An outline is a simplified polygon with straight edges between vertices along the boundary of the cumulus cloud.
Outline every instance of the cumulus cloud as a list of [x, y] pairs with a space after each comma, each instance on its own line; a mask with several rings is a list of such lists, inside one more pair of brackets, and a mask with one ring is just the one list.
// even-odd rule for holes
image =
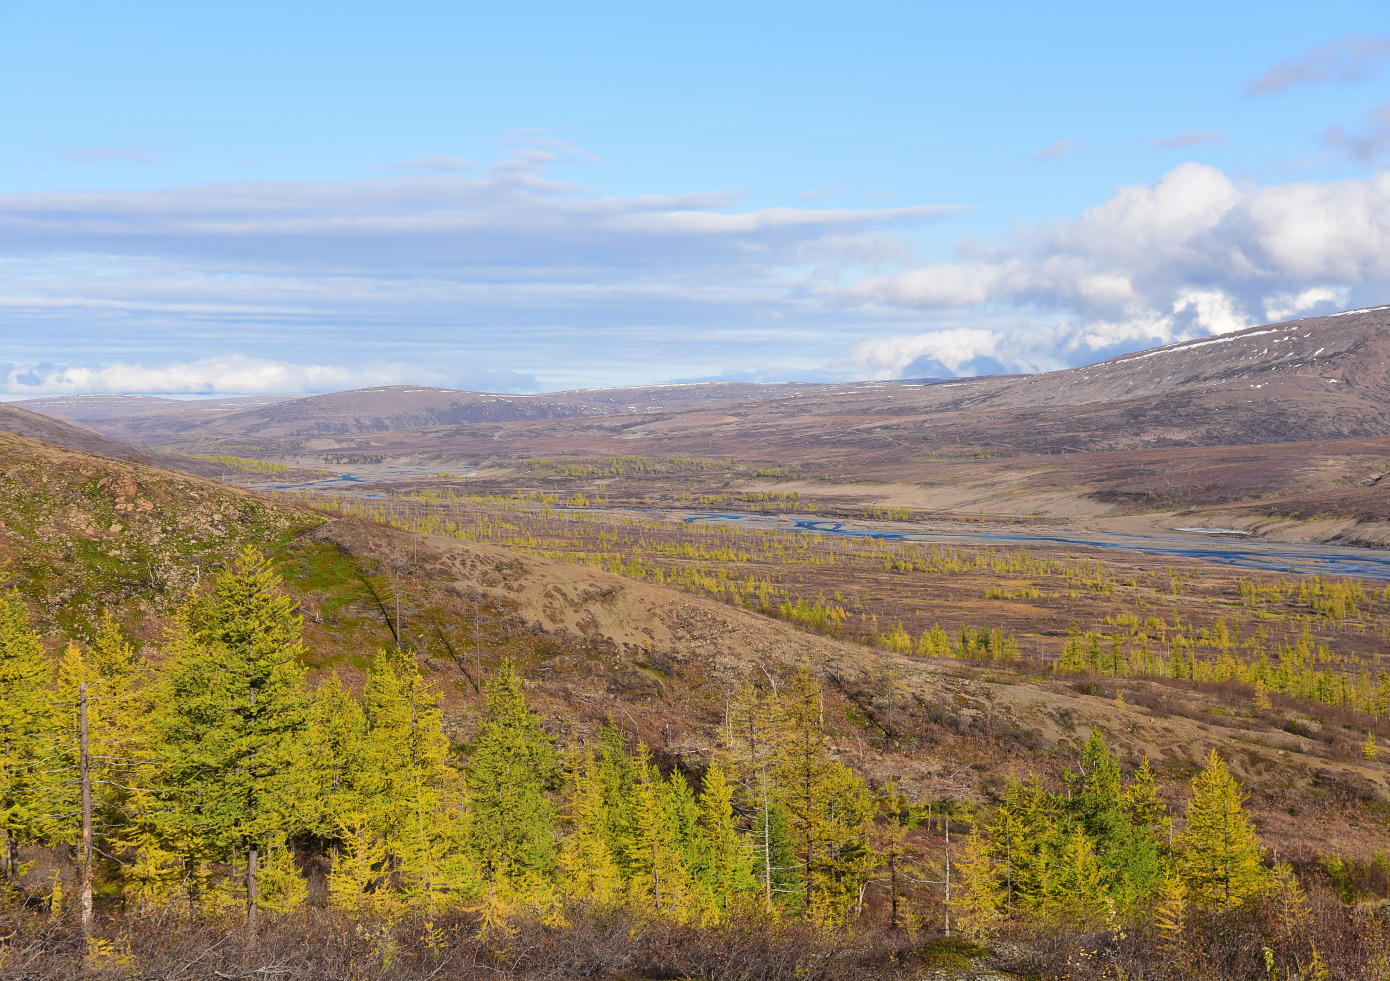
[[878, 379], [897, 377], [939, 377], [993, 373], [1000, 364], [995, 357], [1001, 339], [994, 331], [981, 328], [951, 328], [927, 333], [870, 340], [855, 346], [846, 359], [861, 376]]
[[1325, 304], [1340, 307], [1345, 305], [1349, 291], [1345, 288], [1331, 289], [1324, 287], [1312, 287], [1296, 294], [1276, 293], [1264, 299], [1264, 314], [1269, 322], [1276, 322], [1290, 319]]
[[1363, 80], [1381, 68], [1390, 58], [1390, 35], [1368, 36], [1360, 33], [1341, 37], [1312, 48], [1299, 58], [1282, 60], [1271, 69], [1248, 83], [1246, 92], [1251, 95], [1263, 95], [1281, 91], [1300, 84], [1348, 83]]
[[[990, 329], [994, 348], [978, 335], [969, 335], [976, 354], [998, 355], [1006, 365], [1027, 368], [1089, 361], [1116, 351], [1239, 329], [1262, 321], [1329, 311], [1347, 303], [1355, 290], [1373, 291], [1377, 300], [1390, 285], [1390, 171], [1366, 179], [1242, 189], [1216, 168], [1184, 163], [1152, 185], [1122, 187], [1108, 200], [1072, 220], [1026, 227], [998, 245], [969, 244], [956, 261], [860, 280], [841, 292], [844, 304], [866, 308], [906, 308], [928, 315], [972, 313], [983, 318], [1008, 313], [1011, 323]], [[905, 372], [936, 335], [906, 335], [852, 351], [849, 363], [872, 363], [875, 373]], [[945, 330], [943, 343], [959, 345], [964, 335]], [[970, 357], [940, 358], [952, 370]]]
[[535, 391], [535, 376], [508, 372], [475, 371], [461, 378], [417, 365], [393, 363], [374, 363], [360, 367], [320, 364], [298, 364], [237, 354], [188, 362], [147, 366], [139, 363], [120, 363], [95, 366], [46, 364], [0, 365], [0, 391], [10, 399], [65, 394], [111, 393], [142, 393], [196, 395], [233, 394], [298, 394], [397, 384], [434, 384], [488, 391]]

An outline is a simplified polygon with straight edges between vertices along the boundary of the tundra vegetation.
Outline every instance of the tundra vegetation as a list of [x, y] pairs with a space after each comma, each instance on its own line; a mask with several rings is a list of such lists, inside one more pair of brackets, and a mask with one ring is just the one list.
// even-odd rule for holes
[[[827, 732], [820, 676], [814, 665], [750, 680], [730, 694], [717, 740], [702, 757], [660, 761], [613, 718], [586, 745], [560, 745], [528, 703], [523, 677], [505, 660], [479, 685], [485, 701], [474, 732], [455, 740], [444, 732], [439, 691], [407, 647], [377, 651], [357, 691], [329, 671], [309, 678], [302, 620], [270, 560], [250, 547], [193, 593], [154, 649], [138, 650], [112, 617], [50, 657], [17, 593], [0, 599], [0, 890], [0, 976], [471, 977], [475, 976], [772, 977], [896, 976], [988, 958], [1025, 976], [1323, 978], [1381, 976], [1390, 954], [1381, 919], [1354, 904], [1368, 871], [1336, 862], [1302, 875], [1269, 855], [1244, 809], [1245, 791], [1213, 750], [1174, 809], [1165, 802], [1147, 759], [1126, 767], [1096, 729], [1055, 786], [1038, 777], [1008, 783], [996, 807], [908, 799], [891, 780], [871, 786]], [[996, 658], [1012, 657], [1007, 640], [975, 637]]]
[[410, 531], [493, 544], [686, 591], [781, 619], [818, 633], [904, 654], [1030, 665], [1061, 674], [1164, 679], [1214, 686], [1243, 685], [1252, 704], [1264, 706], [1272, 696], [1342, 708], [1379, 720], [1390, 714], [1390, 675], [1379, 647], [1390, 638], [1390, 586], [1323, 576], [1252, 577], [1194, 564], [1119, 571], [1103, 559], [984, 547], [954, 546], [740, 527], [735, 523], [676, 523], [624, 512], [609, 513], [542, 492], [505, 496], [426, 488], [406, 498], [379, 501], [336, 495], [299, 496], [320, 509], [362, 517]]

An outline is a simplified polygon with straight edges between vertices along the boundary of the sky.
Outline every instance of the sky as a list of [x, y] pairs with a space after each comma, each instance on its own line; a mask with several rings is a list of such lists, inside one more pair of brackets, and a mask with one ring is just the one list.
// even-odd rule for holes
[[1377, 2], [1104, 4], [722, 3], [259, 2], [224, 4], [0, 0], [0, 399], [74, 393], [295, 394], [392, 384], [525, 392], [698, 380], [846, 380], [1048, 370], [1255, 324], [1390, 302], [1390, 6]]

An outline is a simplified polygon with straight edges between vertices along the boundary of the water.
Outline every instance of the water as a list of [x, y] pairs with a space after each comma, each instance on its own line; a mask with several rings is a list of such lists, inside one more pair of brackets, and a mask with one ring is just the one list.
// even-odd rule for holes
[[[390, 495], [375, 493], [365, 493], [355, 489], [355, 485], [379, 482], [405, 478], [436, 477], [440, 471], [436, 469], [390, 465], [377, 467], [357, 472], [343, 472], [336, 476], [296, 483], [273, 485], [269, 489], [279, 491], [307, 490], [342, 493], [357, 497], [372, 499], [384, 499]], [[471, 469], [449, 472], [461, 477], [472, 476], [476, 471]]]
[[1234, 541], [1211, 538], [1211, 531], [1191, 531], [1191, 537], [1063, 530], [1044, 534], [882, 530], [834, 520], [800, 518], [796, 516], [703, 512], [684, 517], [685, 523], [709, 523], [738, 522], [746, 526], [829, 535], [944, 545], [989, 545], [1023, 547], [1040, 543], [1065, 547], [1111, 549], [1199, 562], [1208, 562], [1251, 569], [1309, 575], [1318, 574], [1390, 581], [1390, 551], [1350, 546], [1278, 543], [1255, 540]]

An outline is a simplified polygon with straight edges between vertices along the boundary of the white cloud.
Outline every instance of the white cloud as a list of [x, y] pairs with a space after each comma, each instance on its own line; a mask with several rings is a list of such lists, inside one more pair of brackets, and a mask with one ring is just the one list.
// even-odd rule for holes
[[301, 364], [237, 355], [155, 366], [121, 363], [93, 367], [78, 365], [0, 365], [0, 392], [11, 399], [63, 394], [109, 393], [202, 394], [299, 394], [398, 384], [434, 384], [516, 391], [536, 388], [534, 378], [513, 373], [480, 371], [465, 380], [418, 365], [381, 363], [352, 368], [339, 365]]
[[[1295, 184], [1243, 191], [1217, 169], [1185, 163], [1151, 186], [1126, 187], [1073, 220], [1025, 227], [1000, 244], [963, 246], [960, 260], [862, 280], [841, 292], [842, 303], [872, 310], [907, 309], [929, 317], [951, 310], [956, 324], [943, 331], [900, 335], [855, 346], [845, 361], [882, 375], [911, 370], [914, 360], [929, 353], [952, 371], [983, 355], [1003, 369], [1031, 370], [1085, 362], [1119, 351], [1241, 329], [1264, 317], [1274, 320], [1346, 306], [1355, 290], [1390, 290], [1390, 172], [1362, 181]], [[988, 335], [959, 333], [963, 315], [988, 323]], [[935, 356], [933, 344], [949, 355], [968, 335], [972, 352], [958, 357]]]
[[1173, 304], [1173, 313], [1177, 315], [1192, 310], [1194, 325], [1206, 334], [1223, 334], [1243, 329], [1252, 325], [1251, 319], [1239, 309], [1236, 300], [1219, 289], [1190, 289], [1181, 291]]
[[852, 350], [846, 360], [862, 376], [878, 379], [897, 377], [912, 364], [931, 358], [953, 374], [959, 373], [967, 363], [982, 357], [994, 358], [1001, 338], [993, 330], [977, 328], [956, 328], [909, 336], [890, 337], [863, 342]]
[[1063, 351], [1073, 361], [1084, 361], [1125, 346], [1161, 343], [1234, 330], [1254, 324], [1261, 315], [1276, 319], [1349, 302], [1353, 290], [1390, 290], [1390, 171], [1368, 179], [1241, 189], [1216, 168], [1184, 163], [1150, 186], [1120, 187], [1109, 200], [1068, 221], [1026, 227], [994, 246], [971, 243], [958, 260], [859, 281], [842, 292], [844, 303], [870, 308], [906, 308], [922, 312], [971, 310], [985, 320], [1007, 310], [1026, 321], [995, 329], [1003, 362], [1019, 366], [1043, 363]]
[[[562, 141], [530, 139], [493, 165], [466, 174], [455, 157], [419, 157], [387, 175], [352, 181], [242, 181], [160, 189], [0, 194], [0, 306], [7, 334], [4, 357], [17, 362], [94, 363], [156, 367], [166, 361], [186, 365], [235, 350], [294, 365], [405, 362], [457, 373], [476, 363], [545, 374], [550, 385], [660, 380], [676, 371], [716, 373], [755, 353], [773, 364], [787, 344], [815, 337], [821, 357], [829, 356], [847, 317], [825, 299], [837, 282], [909, 264], [913, 254], [898, 232], [954, 214], [957, 206], [740, 208], [737, 192], [709, 191], [616, 197], [554, 178], [558, 166], [595, 159]], [[777, 325], [746, 336], [751, 325]]]
[[1279, 293], [1265, 298], [1264, 307], [1265, 316], [1271, 323], [1290, 319], [1314, 309], [1321, 304], [1330, 304], [1339, 307], [1345, 305], [1348, 292], [1345, 288], [1336, 290], [1323, 287], [1312, 287], [1297, 294]]

